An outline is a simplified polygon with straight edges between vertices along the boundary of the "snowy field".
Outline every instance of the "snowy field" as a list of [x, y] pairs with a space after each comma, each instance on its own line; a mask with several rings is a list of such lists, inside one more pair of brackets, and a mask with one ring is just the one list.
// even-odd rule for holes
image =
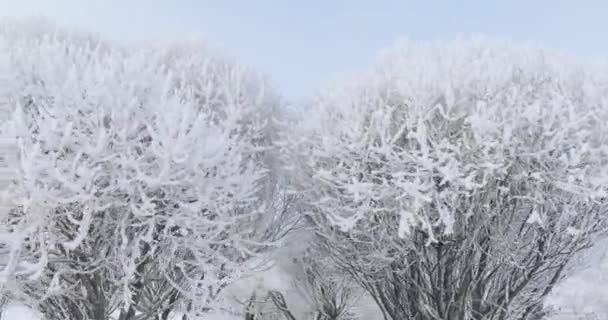
[[2, 313], [2, 320], [39, 320], [41, 319], [38, 315], [27, 308], [20, 306], [13, 305], [9, 305]]

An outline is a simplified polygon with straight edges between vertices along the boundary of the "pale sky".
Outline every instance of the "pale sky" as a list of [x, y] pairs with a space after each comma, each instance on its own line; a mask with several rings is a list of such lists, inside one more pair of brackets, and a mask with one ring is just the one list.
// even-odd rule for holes
[[208, 40], [211, 46], [222, 49], [246, 63], [271, 76], [288, 98], [296, 99], [314, 94], [316, 90], [335, 77], [365, 67], [379, 51], [401, 37], [417, 40], [434, 40], [451, 39], [459, 35], [481, 34], [510, 40], [530, 42], [561, 49], [586, 57], [608, 57], [608, 1], [575, 0], [466, 0], [454, 1], [326, 0], [202, 0], [198, 1], [190, 0], [121, 0], [0, 0], [0, 16], [18, 17], [32, 15], [48, 16], [62, 25], [82, 27], [87, 30], [100, 32], [110, 38], [133, 39], [202, 36]]

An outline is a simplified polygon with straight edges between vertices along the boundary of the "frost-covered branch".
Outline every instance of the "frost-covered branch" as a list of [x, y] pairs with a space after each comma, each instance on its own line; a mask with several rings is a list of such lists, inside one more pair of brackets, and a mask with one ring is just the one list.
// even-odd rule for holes
[[542, 301], [564, 275], [572, 257], [589, 247], [605, 231], [608, 140], [605, 125], [608, 115], [605, 70], [598, 67], [578, 64], [567, 58], [539, 49], [513, 46], [468, 39], [444, 45], [401, 44], [387, 51], [367, 74], [345, 86], [333, 88], [318, 98], [286, 145], [292, 145], [295, 186], [325, 243], [326, 251], [372, 295], [387, 319], [529, 319], [542, 311]]
[[18, 30], [30, 30], [27, 34], [15, 36], [13, 28], [5, 24], [0, 33], [3, 108], [11, 108], [11, 120], [3, 124], [2, 138], [17, 138], [19, 160], [17, 181], [10, 187], [11, 209], [2, 216], [3, 226], [0, 238], [2, 276], [5, 282], [12, 282], [48, 315], [60, 319], [77, 318], [105, 319], [112, 310], [117, 310], [120, 319], [134, 319], [140, 313], [163, 314], [174, 307], [193, 315], [209, 308], [223, 287], [263, 263], [266, 253], [276, 245], [282, 231], [275, 223], [280, 212], [273, 195], [279, 193], [272, 147], [272, 121], [280, 101], [265, 80], [246, 68], [223, 58], [197, 43], [123, 47], [100, 40], [46, 27], [34, 28], [27, 24]]

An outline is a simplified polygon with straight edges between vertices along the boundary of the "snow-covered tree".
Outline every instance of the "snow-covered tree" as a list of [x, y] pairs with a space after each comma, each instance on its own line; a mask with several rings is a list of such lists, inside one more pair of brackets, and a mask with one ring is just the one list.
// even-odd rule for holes
[[540, 49], [474, 39], [457, 41], [444, 45], [402, 43], [382, 53], [378, 62], [366, 73], [351, 83], [333, 88], [317, 98], [285, 145], [291, 154], [294, 186], [325, 244], [325, 250], [341, 268], [355, 278], [375, 300], [387, 319], [531, 319], [542, 314], [543, 300], [568, 271], [569, 261], [579, 252], [589, 247], [606, 228], [606, 191], [608, 172], [608, 85], [605, 66], [580, 64], [566, 56]]
[[357, 318], [353, 315], [352, 309], [358, 301], [359, 294], [359, 289], [350, 278], [334, 268], [332, 263], [312, 246], [300, 257], [293, 259], [294, 269], [292, 274], [293, 280], [293, 285], [299, 294], [302, 296], [309, 306], [311, 315], [311, 319], [320, 320], [348, 320]]
[[225, 286], [265, 262], [265, 253], [277, 243], [288, 205], [277, 188], [278, 180], [272, 148], [272, 116], [280, 101], [263, 78], [200, 44], [192, 42], [156, 45], [120, 46], [89, 35], [64, 31], [49, 24], [27, 23], [23, 24], [5, 23], [0, 28], [1, 108], [10, 110], [10, 120], [3, 123], [1, 139], [15, 139], [18, 152], [17, 174], [2, 199], [10, 200], [1, 216], [0, 244], [1, 274], [4, 289], [42, 312], [50, 319], [106, 319], [113, 313], [120, 319], [166, 319], [172, 311], [194, 316], [208, 309]]

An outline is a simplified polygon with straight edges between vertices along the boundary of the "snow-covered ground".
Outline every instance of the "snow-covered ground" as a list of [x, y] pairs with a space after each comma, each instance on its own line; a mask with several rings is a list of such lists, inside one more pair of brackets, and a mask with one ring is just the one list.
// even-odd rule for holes
[[35, 320], [40, 319], [35, 312], [25, 307], [17, 305], [10, 305], [3, 311], [2, 315], [1, 320]]
[[591, 258], [585, 267], [578, 273], [562, 282], [556, 289], [554, 294], [550, 296], [547, 302], [559, 308], [563, 311], [564, 316], [556, 319], [573, 319], [574, 315], [583, 320], [608, 320], [608, 256], [604, 253], [607, 244], [603, 243], [593, 250]]

